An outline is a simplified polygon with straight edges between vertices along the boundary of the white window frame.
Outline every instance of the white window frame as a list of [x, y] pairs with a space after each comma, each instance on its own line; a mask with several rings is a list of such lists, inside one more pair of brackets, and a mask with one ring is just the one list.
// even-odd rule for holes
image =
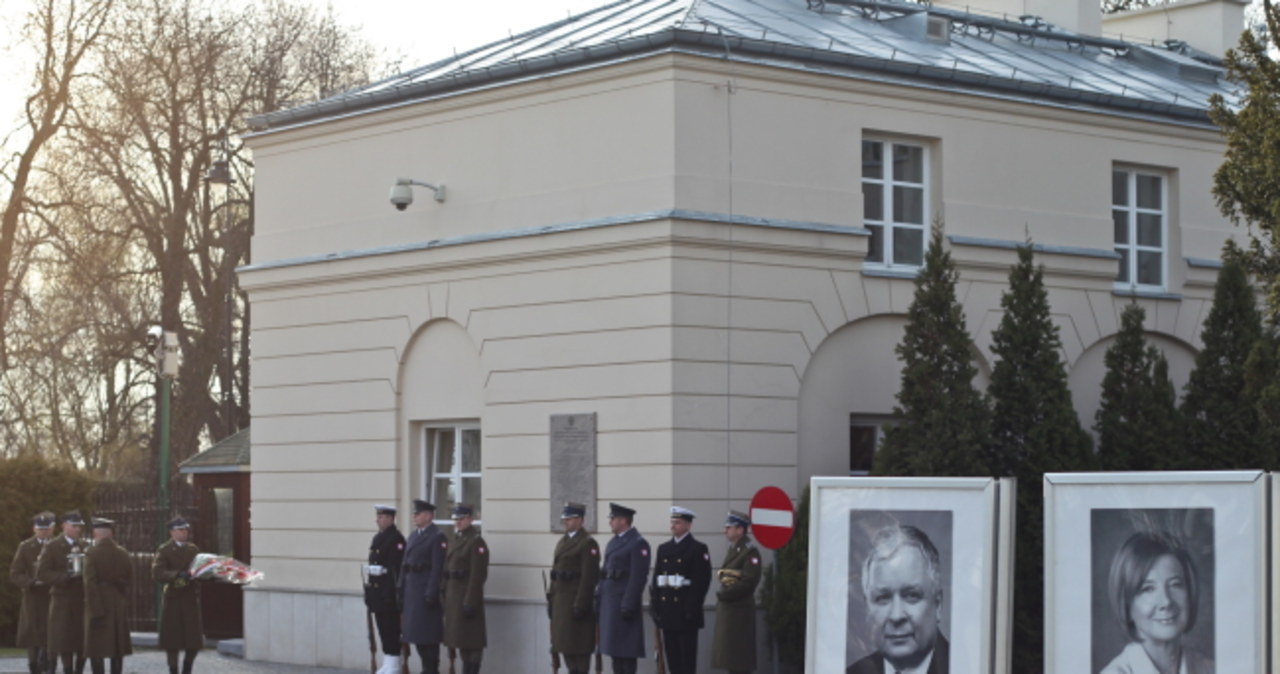
[[[1124, 174], [1126, 178], [1127, 205], [1117, 205], [1113, 194], [1111, 201], [1112, 222], [1114, 227], [1116, 213], [1123, 213], [1126, 219], [1127, 233], [1127, 243], [1116, 242], [1113, 228], [1113, 248], [1119, 254], [1122, 249], [1128, 253], [1127, 260], [1128, 281], [1119, 280], [1120, 272], [1118, 268], [1115, 289], [1154, 292], [1165, 292], [1168, 286], [1168, 263], [1170, 252], [1169, 236], [1170, 232], [1168, 200], [1170, 181], [1168, 172], [1115, 164], [1112, 168], [1113, 182], [1115, 174]], [[1161, 195], [1158, 209], [1139, 207], [1137, 203], [1137, 182], [1139, 175], [1159, 179]], [[1138, 283], [1138, 252], [1158, 252], [1160, 256], [1160, 284]], [[1160, 246], [1138, 245], [1138, 218], [1140, 214], [1160, 216]]]
[[[882, 217], [878, 220], [866, 219], [865, 211], [861, 214], [864, 225], [873, 225], [881, 227], [883, 232], [882, 251], [882, 261], [866, 260], [864, 267], [887, 270], [916, 271], [921, 267], [930, 242], [930, 214], [932, 201], [932, 164], [930, 144], [922, 141], [878, 135], [864, 135], [861, 143], [880, 143], [883, 147], [884, 164], [881, 178], [872, 178], [862, 175], [860, 185], [876, 184], [882, 187]], [[922, 223], [897, 222], [893, 218], [895, 185], [922, 188]], [[892, 150], [895, 145], [921, 149], [922, 183], [896, 180], [893, 174]], [[895, 234], [902, 228], [921, 231], [920, 263], [906, 263], [896, 261], [893, 256]], [[859, 171], [863, 171], [860, 158]]]
[[[480, 432], [480, 425], [476, 422], [460, 422], [456, 423], [430, 423], [420, 427], [420, 493], [425, 494], [427, 499], [439, 508], [436, 519], [438, 525], [452, 526], [448, 512], [453, 503], [442, 502], [443, 495], [435, 492], [436, 479], [448, 479], [452, 482], [459, 501], [470, 504], [483, 514], [480, 503], [471, 501], [464, 488], [464, 478], [473, 478], [482, 482], [483, 450], [483, 436]], [[480, 460], [481, 470], [464, 471], [462, 461], [464, 432], [476, 432], [480, 443]], [[442, 431], [453, 431], [453, 444], [448, 449], [452, 454], [452, 471], [440, 474], [436, 469], [437, 452], [444, 450], [441, 446]], [[478, 516], [472, 524], [479, 526], [482, 521]]]

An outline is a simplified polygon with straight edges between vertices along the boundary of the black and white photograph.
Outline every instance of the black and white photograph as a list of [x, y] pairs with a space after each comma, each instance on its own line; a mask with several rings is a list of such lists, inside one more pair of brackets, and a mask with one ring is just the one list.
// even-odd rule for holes
[[1045, 478], [1046, 594], [1046, 671], [1118, 674], [1153, 672], [1200, 674], [1265, 671], [1267, 654], [1266, 475], [1259, 471], [1046, 474]]
[[1010, 584], [1012, 507], [1017, 490], [1014, 481], [988, 478], [849, 477], [811, 479], [806, 672], [861, 674], [946, 674], [950, 672], [989, 674], [1007, 671], [1008, 642], [999, 636], [1010, 615], [1007, 589]]
[[1092, 672], [1100, 674], [1123, 674], [1146, 671], [1166, 671], [1190, 674], [1210, 674], [1214, 671], [1214, 532], [1213, 509], [1207, 508], [1133, 509], [1100, 508], [1091, 510], [1092, 618]]
[[952, 554], [952, 511], [856, 510], [850, 513], [849, 554], [849, 607], [846, 657], [848, 674], [880, 674], [887, 671], [919, 671], [928, 674], [945, 674], [949, 673], [950, 565]]

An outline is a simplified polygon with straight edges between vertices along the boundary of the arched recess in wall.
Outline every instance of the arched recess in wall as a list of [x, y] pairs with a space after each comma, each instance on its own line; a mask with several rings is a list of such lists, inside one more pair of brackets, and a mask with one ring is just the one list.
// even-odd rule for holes
[[411, 499], [424, 495], [426, 472], [428, 461], [424, 427], [480, 426], [484, 407], [483, 394], [484, 376], [477, 348], [468, 333], [458, 324], [449, 320], [435, 320], [424, 325], [408, 342], [400, 370], [398, 422], [400, 427], [400, 464], [408, 468], [400, 483], [407, 490]]
[[[1068, 381], [1074, 407], [1083, 428], [1093, 434], [1096, 413], [1101, 403], [1102, 383], [1106, 373], [1105, 352], [1115, 342], [1115, 336], [1111, 335], [1093, 344], [1084, 351], [1071, 366], [1068, 376]], [[1178, 395], [1179, 402], [1194, 365], [1196, 351], [1183, 341], [1158, 333], [1146, 332], [1144, 336], [1148, 343], [1157, 347], [1163, 354], [1169, 365], [1169, 374]]]
[[830, 334], [816, 349], [805, 370], [799, 393], [798, 468], [801, 489], [813, 475], [844, 476], [850, 472], [851, 419], [858, 417], [870, 420], [891, 417], [901, 376], [901, 365], [894, 351], [902, 336], [906, 320], [903, 315], [883, 315], [863, 319], [846, 325]]

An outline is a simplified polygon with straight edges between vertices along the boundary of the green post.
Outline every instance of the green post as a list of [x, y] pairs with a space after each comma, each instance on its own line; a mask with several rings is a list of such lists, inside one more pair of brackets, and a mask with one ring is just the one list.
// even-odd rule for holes
[[[158, 476], [157, 533], [158, 545], [163, 544], [167, 537], [167, 522], [170, 506], [169, 481], [170, 443], [170, 412], [171, 378], [163, 374], [162, 367], [159, 379], [159, 439]], [[156, 583], [154, 605], [155, 618], [158, 626], [161, 619], [162, 597], [162, 586]]]

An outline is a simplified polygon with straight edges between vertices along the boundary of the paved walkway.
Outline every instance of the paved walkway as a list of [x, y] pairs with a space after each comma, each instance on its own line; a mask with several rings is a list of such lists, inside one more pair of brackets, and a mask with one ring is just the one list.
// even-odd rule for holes
[[[367, 674], [367, 670], [354, 670], [296, 666], [243, 660], [236, 657], [223, 655], [212, 649], [205, 649], [198, 657], [195, 663], [194, 671], [199, 674], [244, 674], [322, 672], [326, 674]], [[124, 659], [124, 670], [126, 674], [169, 674], [165, 653], [158, 651], [142, 650]], [[28, 674], [26, 658], [0, 658], [0, 674]], [[86, 665], [86, 674], [90, 670]]]

